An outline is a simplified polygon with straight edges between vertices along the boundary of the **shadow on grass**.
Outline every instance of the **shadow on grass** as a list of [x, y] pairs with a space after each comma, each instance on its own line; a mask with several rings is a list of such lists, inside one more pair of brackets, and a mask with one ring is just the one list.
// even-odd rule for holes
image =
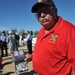
[[[19, 74], [15, 74], [18, 75], [34, 75], [35, 72], [32, 70], [30, 72], [26, 72]], [[3, 74], [4, 75], [10, 75], [14, 73], [15, 72], [10, 72]]]
[[1, 75], [10, 75], [14, 73], [15, 72], [10, 72], [6, 73]]
[[4, 66], [12, 63], [13, 62], [5, 62], [7, 63], [3, 63], [1, 66], [1, 68], [2, 70]]

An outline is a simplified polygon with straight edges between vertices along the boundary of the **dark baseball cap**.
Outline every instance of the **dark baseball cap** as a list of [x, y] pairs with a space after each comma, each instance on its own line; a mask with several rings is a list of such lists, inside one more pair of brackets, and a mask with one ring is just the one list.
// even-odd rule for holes
[[4, 33], [5, 33], [5, 31], [1, 32]]
[[54, 6], [55, 7], [54, 1], [52, 0], [37, 0], [39, 1], [35, 4], [33, 6], [31, 10], [33, 14], [34, 13], [37, 12], [37, 8], [38, 9], [40, 5], [45, 5]]

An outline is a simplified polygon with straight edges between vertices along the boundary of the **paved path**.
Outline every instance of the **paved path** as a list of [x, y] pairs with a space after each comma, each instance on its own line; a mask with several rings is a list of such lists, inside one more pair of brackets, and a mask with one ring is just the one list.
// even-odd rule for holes
[[[1, 58], [3, 59], [2, 65], [3, 63], [2, 75], [17, 75], [15, 72], [15, 69], [14, 62], [12, 62], [12, 58], [10, 54], [10, 52], [9, 50], [9, 55], [6, 57]], [[34, 72], [32, 66], [32, 62], [31, 62], [27, 64], [28, 66], [28, 70], [21, 74], [18, 75], [35, 75], [34, 74]], [[24, 49], [25, 52], [27, 52], [27, 50], [26, 46], [22, 46], [24, 47], [19, 47], [19, 51], [20, 49]]]

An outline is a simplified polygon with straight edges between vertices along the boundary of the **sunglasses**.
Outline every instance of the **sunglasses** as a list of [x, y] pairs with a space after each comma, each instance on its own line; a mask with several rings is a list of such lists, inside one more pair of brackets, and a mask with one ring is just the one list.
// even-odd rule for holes
[[53, 7], [45, 7], [40, 9], [39, 9], [35, 15], [38, 19], [39, 17], [40, 19], [41, 13], [47, 14], [51, 14], [53, 9]]

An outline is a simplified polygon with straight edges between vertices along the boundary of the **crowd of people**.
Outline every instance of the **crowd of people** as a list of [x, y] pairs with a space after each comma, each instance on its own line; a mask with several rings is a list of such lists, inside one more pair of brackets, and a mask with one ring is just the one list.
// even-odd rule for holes
[[[24, 70], [26, 70], [28, 68], [25, 66], [27, 64], [23, 63], [23, 61], [25, 56], [23, 56], [23, 54], [22, 54], [23, 52], [22, 51], [25, 51], [23, 49], [22, 50], [19, 50], [19, 48], [18, 48], [20, 46], [20, 43], [21, 43], [21, 45], [23, 45], [23, 47], [26, 45], [27, 45], [28, 52], [29, 54], [32, 54], [32, 37], [30, 33], [30, 31], [27, 31], [27, 33], [26, 33], [26, 38], [25, 37], [26, 41], [25, 42], [26, 44], [24, 45], [24, 35], [20, 35], [14, 32], [14, 30], [11, 30], [6, 34], [6, 32], [4, 31], [1, 33], [1, 35], [0, 35], [0, 56], [1, 58], [0, 58], [0, 69], [2, 67], [2, 58], [5, 57], [9, 56], [9, 51], [11, 52], [11, 57], [12, 57], [11, 62], [15, 62], [16, 60], [15, 59], [17, 57], [18, 60], [17, 61], [22, 61], [22, 62], [18, 63], [18, 64], [20, 64], [20, 66], [18, 65], [19, 67], [18, 68], [15, 67], [15, 71], [16, 69], [20, 69], [22, 65], [23, 66], [24, 65], [26, 68]], [[17, 52], [18, 52], [18, 55], [17, 55]], [[17, 63], [14, 64], [17, 65]], [[14, 56], [17, 55], [16, 57]], [[22, 56], [21, 58], [20, 56]], [[8, 51], [8, 50], [10, 50]], [[21, 53], [21, 55], [20, 54]], [[2, 75], [2, 74], [1, 75]]]
[[[2, 57], [7, 56], [8, 56], [8, 48], [10, 50], [11, 54], [12, 58], [13, 56], [13, 54], [14, 50], [18, 50], [19, 45], [20, 47], [20, 42], [23, 46], [24, 44], [24, 39], [25, 39], [24, 35], [19, 35], [19, 34], [14, 32], [14, 30], [10, 30], [8, 33], [8, 36], [5, 31], [2, 32], [0, 36], [0, 43], [1, 55]], [[26, 39], [28, 51], [30, 53], [32, 53], [32, 36], [31, 36], [29, 31], [28, 30], [26, 34], [27, 36], [26, 38], [27, 40]], [[5, 50], [5, 51], [4, 52], [4, 50]], [[4, 55], [4, 53], [5, 53], [5, 54]]]
[[[12, 54], [13, 52], [13, 51], [18, 49], [18, 46], [19, 36], [15, 34], [16, 33], [12, 30], [8, 32], [8, 34], [7, 36], [5, 31], [3, 31], [0, 37], [0, 44], [1, 52], [1, 56], [3, 57], [5, 56], [3, 55], [8, 56], [8, 48], [11, 52]], [[4, 50], [5, 50], [6, 51], [4, 51]], [[5, 55], [4, 53], [5, 52]]]

